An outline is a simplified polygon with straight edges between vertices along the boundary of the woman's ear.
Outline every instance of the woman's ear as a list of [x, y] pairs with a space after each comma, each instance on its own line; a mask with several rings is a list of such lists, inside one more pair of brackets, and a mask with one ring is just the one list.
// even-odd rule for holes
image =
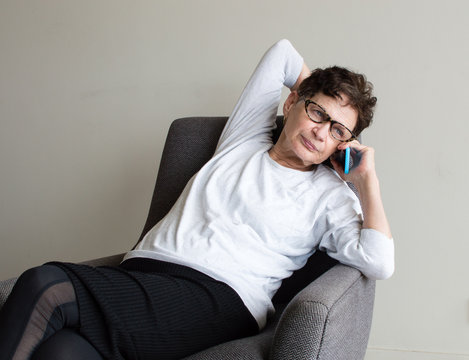
[[287, 118], [290, 111], [293, 106], [298, 102], [299, 96], [297, 92], [298, 91], [292, 91], [287, 98], [283, 106], [283, 112], [284, 118]]

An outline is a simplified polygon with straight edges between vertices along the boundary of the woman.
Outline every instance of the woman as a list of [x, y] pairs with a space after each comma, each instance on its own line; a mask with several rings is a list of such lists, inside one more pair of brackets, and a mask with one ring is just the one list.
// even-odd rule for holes
[[[382, 204], [372, 149], [358, 143], [355, 138], [371, 121], [376, 100], [371, 93], [371, 86], [363, 76], [338, 67], [310, 72], [300, 56], [288, 41], [282, 39], [267, 51], [245, 88], [222, 133], [214, 156], [189, 182], [173, 208], [115, 268], [93, 268], [77, 264], [52, 263], [29, 270], [21, 276], [0, 316], [0, 353], [15, 359], [47, 359], [60, 358], [60, 351], [76, 359], [177, 359], [216, 344], [255, 333], [264, 327], [267, 317], [273, 310], [271, 299], [283, 280], [305, 264], [309, 256], [319, 248], [343, 263], [357, 268], [370, 278], [383, 279], [391, 276], [394, 264], [393, 241]], [[285, 126], [276, 144], [272, 143], [271, 136], [283, 85], [292, 90], [283, 107]], [[334, 154], [350, 146], [356, 154], [356, 163], [349, 174], [345, 174]], [[358, 190], [362, 205], [348, 187], [344, 180], [352, 182]], [[321, 164], [330, 159], [334, 170]]]

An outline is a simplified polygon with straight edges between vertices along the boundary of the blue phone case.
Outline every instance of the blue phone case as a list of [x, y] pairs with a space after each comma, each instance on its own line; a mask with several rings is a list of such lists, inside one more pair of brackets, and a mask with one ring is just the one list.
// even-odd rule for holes
[[344, 169], [344, 173], [347, 174], [349, 173], [350, 169], [350, 149], [349, 147], [345, 149]]

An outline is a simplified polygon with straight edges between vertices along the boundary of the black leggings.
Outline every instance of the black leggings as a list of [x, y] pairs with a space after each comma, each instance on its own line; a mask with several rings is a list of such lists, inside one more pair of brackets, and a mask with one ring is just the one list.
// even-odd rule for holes
[[12, 292], [0, 313], [0, 353], [3, 359], [12, 359], [16, 360], [29, 359], [39, 360], [44, 359], [80, 360], [78, 359], [103, 360], [100, 355], [89, 342], [76, 331], [79, 326], [79, 313], [74, 289], [69, 277], [58, 267], [51, 265], [45, 265], [28, 270], [21, 275], [14, 287]]
[[0, 314], [0, 358], [13, 360], [32, 359], [90, 360], [107, 359], [179, 359], [217, 344], [257, 333], [258, 329], [257, 323], [234, 290], [227, 285], [187, 267], [148, 259], [129, 259], [118, 267], [107, 267], [93, 268], [85, 265], [58, 263], [44, 265], [27, 271], [20, 277]]

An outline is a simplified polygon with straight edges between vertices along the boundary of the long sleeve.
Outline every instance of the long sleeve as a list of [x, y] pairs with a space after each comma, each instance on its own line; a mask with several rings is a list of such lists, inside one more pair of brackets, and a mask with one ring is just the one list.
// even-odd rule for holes
[[280, 40], [266, 52], [253, 73], [243, 91], [223, 131], [217, 147], [217, 153], [246, 141], [246, 135], [259, 141], [260, 136], [265, 141], [270, 141], [270, 134], [274, 125], [283, 86], [292, 87], [295, 83], [302, 69], [303, 59], [288, 40]]
[[369, 278], [377, 280], [390, 278], [394, 271], [394, 241], [383, 234], [375, 230], [362, 228], [362, 218], [361, 209], [358, 200], [350, 191], [349, 195], [345, 198], [337, 194], [331, 194], [329, 204], [322, 215], [318, 220], [316, 224], [316, 228], [321, 237], [319, 249], [327, 252], [329, 256], [334, 258], [342, 263], [356, 268]]

